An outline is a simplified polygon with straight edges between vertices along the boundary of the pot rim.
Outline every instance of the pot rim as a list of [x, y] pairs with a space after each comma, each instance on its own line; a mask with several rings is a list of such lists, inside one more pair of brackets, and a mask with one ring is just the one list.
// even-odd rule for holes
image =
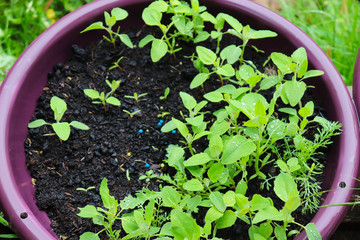
[[[86, 19], [94, 17], [118, 5], [125, 7], [137, 3], [151, 2], [147, 0], [97, 0], [78, 9], [62, 18], [41, 34], [21, 55], [10, 70], [0, 89], [0, 129], [4, 129], [0, 134], [0, 159], [0, 197], [0, 204], [18, 236], [27, 239], [56, 239], [56, 235], [50, 230], [50, 220], [38, 219], [37, 215], [47, 215], [33, 209], [24, 201], [10, 161], [10, 148], [8, 140], [10, 136], [9, 129], [13, 108], [16, 104], [16, 98], [19, 94], [22, 85], [26, 79], [26, 75], [30, 72], [38, 57], [44, 56], [53, 44], [65, 36], [71, 29], [88, 24]], [[331, 61], [315, 42], [296, 26], [276, 13], [260, 5], [248, 0], [206, 0], [211, 4], [221, 4], [230, 9], [240, 8], [261, 21], [267, 26], [274, 29], [281, 34], [286, 34], [294, 45], [305, 47], [308, 53], [309, 61], [313, 63], [314, 68], [325, 71], [324, 78], [330, 91], [334, 98], [341, 101], [335, 102], [335, 109], [342, 109], [338, 119], [343, 125], [343, 132], [341, 137], [339, 154], [341, 157], [338, 166], [346, 165], [351, 167], [338, 168], [333, 182], [330, 189], [338, 188], [340, 182], [346, 183], [346, 188], [353, 188], [356, 182], [353, 178], [357, 177], [359, 161], [359, 152], [358, 148], [359, 138], [359, 129], [355, 110], [352, 101], [344, 83]], [[346, 212], [347, 207], [344, 206], [321, 208], [312, 221], [316, 224], [325, 240], [334, 232]], [[343, 189], [339, 189], [329, 193], [324, 204], [339, 203], [349, 201], [353, 190]], [[306, 237], [304, 231], [295, 239], [302, 239]], [[20, 218], [21, 213], [27, 213], [28, 217], [24, 219]], [[26, 179], [32, 181], [29, 175]]]

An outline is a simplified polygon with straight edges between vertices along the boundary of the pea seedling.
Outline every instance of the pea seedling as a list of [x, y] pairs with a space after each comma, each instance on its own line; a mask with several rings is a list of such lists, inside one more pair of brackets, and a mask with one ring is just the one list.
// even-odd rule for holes
[[128, 15], [127, 11], [123, 9], [119, 8], [115, 8], [111, 10], [111, 16], [108, 12], [104, 12], [105, 22], [106, 26], [104, 26], [103, 22], [100, 21], [93, 23], [81, 32], [82, 33], [93, 30], [97, 30], [100, 29], [104, 30], [108, 32], [110, 38], [103, 36], [104, 39], [112, 43], [115, 48], [115, 43], [116, 37], [120, 37], [119, 38], [124, 44], [130, 48], [133, 48], [133, 44], [127, 34], [120, 34], [120, 25], [115, 33], [112, 29], [116, 22], [125, 19]]
[[90, 98], [94, 100], [94, 99], [98, 99], [101, 101], [94, 101], [91, 103], [98, 104], [103, 104], [105, 113], [106, 111], [106, 103], [116, 106], [120, 106], [121, 104], [121, 102], [116, 98], [112, 96], [111, 96], [120, 85], [121, 81], [121, 80], [115, 81], [117, 80], [113, 80], [110, 84], [110, 81], [106, 80], [107, 85], [111, 88], [111, 91], [106, 94], [106, 96], [104, 92], [99, 93], [97, 90], [91, 89], [84, 89], [84, 94]]
[[65, 141], [69, 138], [70, 134], [70, 126], [82, 130], [89, 130], [89, 127], [83, 123], [77, 121], [73, 121], [69, 123], [67, 122], [60, 122], [64, 114], [67, 109], [67, 105], [65, 101], [59, 98], [60, 97], [53, 96], [50, 101], [50, 106], [54, 113], [54, 118], [56, 122], [51, 124], [52, 123], [47, 123], [45, 120], [41, 119], [36, 120], [28, 124], [29, 129], [30, 128], [36, 128], [45, 125], [51, 125], [53, 129], [59, 138], [60, 142]]
[[162, 96], [160, 96], [160, 100], [164, 100], [167, 99], [168, 96], [170, 92], [170, 88], [168, 87], [167, 87], [164, 92], [164, 95]]

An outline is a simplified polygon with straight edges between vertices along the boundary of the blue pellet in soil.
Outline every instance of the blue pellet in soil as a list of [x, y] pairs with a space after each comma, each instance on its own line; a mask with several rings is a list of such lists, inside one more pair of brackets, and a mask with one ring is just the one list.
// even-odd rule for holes
[[165, 121], [161, 120], [158, 122], [162, 123]]
[[169, 143], [165, 142], [164, 144], [167, 145]]
[[176, 130], [172, 130], [172, 133], [175, 134], [176, 132]]
[[150, 164], [145, 164], [145, 168], [149, 168], [150, 166]]
[[158, 126], [162, 126], [162, 122], [158, 122], [157, 124]]
[[138, 132], [139, 133], [143, 133], [143, 129], [139, 129]]

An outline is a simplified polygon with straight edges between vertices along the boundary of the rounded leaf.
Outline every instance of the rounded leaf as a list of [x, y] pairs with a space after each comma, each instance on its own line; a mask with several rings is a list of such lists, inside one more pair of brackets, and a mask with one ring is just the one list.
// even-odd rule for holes
[[77, 121], [73, 121], [69, 124], [73, 127], [81, 130], [89, 130], [89, 127], [85, 124]]
[[36, 120], [28, 124], [28, 128], [36, 128], [44, 125], [47, 124], [43, 119], [40, 119]]
[[63, 141], [65, 141], [69, 138], [70, 134], [70, 124], [66, 122], [59, 122], [61, 123], [56, 123], [52, 124], [52, 127], [55, 132], [59, 138]]

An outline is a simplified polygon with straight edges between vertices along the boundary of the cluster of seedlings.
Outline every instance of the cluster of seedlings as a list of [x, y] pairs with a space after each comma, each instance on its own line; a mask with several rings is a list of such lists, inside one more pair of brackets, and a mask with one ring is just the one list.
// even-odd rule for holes
[[[88, 205], [80, 209], [78, 216], [92, 219], [93, 223], [104, 227], [100, 232], [85, 232], [80, 238], [98, 240], [101, 232], [105, 232], [110, 239], [154, 239], [158, 240], [177, 239], [221, 239], [216, 235], [220, 229], [230, 228], [238, 221], [248, 224], [248, 235], [251, 240], [274, 239], [286, 239], [297, 235], [304, 228], [309, 239], [322, 239], [313, 222], [305, 225], [296, 222], [292, 214], [300, 208], [303, 215], [317, 211], [320, 203], [321, 187], [315, 176], [322, 172], [324, 165], [318, 159], [321, 149], [332, 143], [331, 138], [339, 134], [341, 125], [314, 114], [314, 102], [302, 100], [305, 92], [309, 87], [304, 80], [322, 75], [322, 70], [308, 70], [307, 54], [304, 48], [297, 49], [290, 56], [276, 52], [271, 53], [266, 64], [271, 61], [277, 68], [270, 73], [261, 72], [250, 60], [244, 59], [244, 54], [250, 40], [276, 37], [277, 33], [267, 30], [254, 30], [249, 25], [245, 26], [235, 18], [225, 13], [220, 13], [215, 16], [206, 11], [206, 6], [200, 6], [198, 0], [187, 2], [175, 0], [156, 0], [143, 10], [142, 17], [146, 25], [160, 28], [161, 36], [148, 35], [140, 41], [139, 48], [151, 43], [150, 57], [155, 64], [167, 54], [174, 55], [181, 54], [180, 41], [197, 44], [196, 52], [190, 57], [197, 72], [188, 89], [199, 88], [203, 93], [203, 100], [198, 101], [186, 91], [178, 93], [186, 112], [181, 112], [180, 119], [171, 116], [169, 112], [159, 113], [160, 117], [167, 117], [168, 121], [158, 123], [162, 132], [178, 132], [182, 138], [180, 142], [168, 146], [164, 163], [176, 171], [175, 175], [163, 174], [150, 170], [139, 179], [146, 181], [156, 180], [160, 182], [159, 191], [143, 188], [134, 196], [128, 196], [119, 201], [110, 195], [106, 178], [101, 182], [100, 191], [103, 207]], [[66, 141], [70, 133], [70, 126], [83, 130], [89, 129], [86, 125], [75, 121], [69, 123], [60, 121], [66, 109], [66, 103], [54, 96], [50, 106], [54, 110], [56, 123], [50, 124], [40, 119], [29, 124], [29, 129], [47, 124], [51, 126], [62, 141]], [[124, 9], [116, 8], [109, 13], [105, 12], [105, 25], [101, 22], [95, 22], [82, 32], [100, 29], [108, 31], [109, 37], [103, 37], [114, 45], [117, 38], [130, 49], [134, 47], [128, 35], [112, 30], [118, 21], [125, 19], [128, 14]], [[93, 89], [85, 89], [83, 93], [97, 104], [102, 104], [106, 113], [108, 105], [120, 106], [120, 101], [112, 95], [120, 85], [120, 81], [105, 81], [111, 89], [108, 93], [100, 92]], [[233, 44], [222, 48], [221, 41], [226, 34], [239, 39], [239, 45]], [[309, 124], [315, 124], [319, 127], [312, 140], [305, 137]], [[261, 182], [259, 193], [248, 195], [249, 186], [256, 180]], [[139, 103], [148, 93], [136, 93], [124, 96]], [[280, 200], [281, 206], [275, 205], [273, 199], [260, 193], [265, 188]], [[204, 92], [204, 83], [211, 81], [219, 87], [211, 92]], [[216, 42], [214, 50], [198, 44], [209, 39]], [[265, 98], [261, 93], [273, 89], [271, 100]], [[166, 101], [171, 89], [167, 87], [160, 99]], [[140, 111], [123, 110], [131, 118]], [[210, 112], [203, 109], [210, 103], [217, 108]], [[113, 229], [116, 221], [121, 221], [121, 229]], [[198, 140], [205, 144], [201, 149], [196, 148]], [[263, 170], [269, 168], [277, 169], [271, 174]], [[213, 25], [211, 32], [204, 25]], [[198, 219], [200, 211], [204, 213], [202, 219]], [[120, 60], [113, 67], [119, 67]], [[216, 120], [208, 121], [209, 117]]]

